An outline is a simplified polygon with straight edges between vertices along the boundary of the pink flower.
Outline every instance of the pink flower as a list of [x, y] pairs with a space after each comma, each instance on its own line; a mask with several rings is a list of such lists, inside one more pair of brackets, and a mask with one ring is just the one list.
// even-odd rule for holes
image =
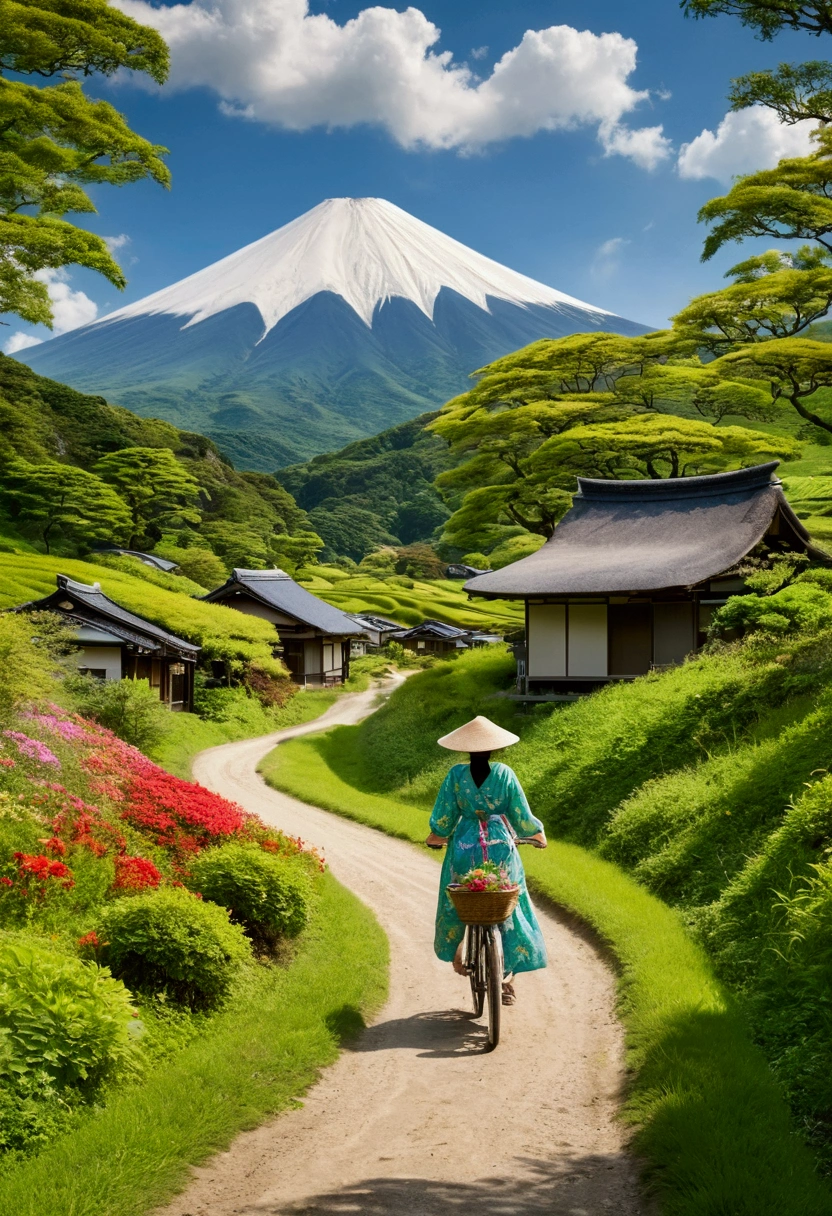
[[15, 743], [20, 753], [29, 758], [37, 760], [39, 763], [53, 765], [59, 769], [61, 765], [60, 761], [48, 747], [39, 740], [33, 739], [21, 732], [12, 730], [5, 730], [3, 734]]

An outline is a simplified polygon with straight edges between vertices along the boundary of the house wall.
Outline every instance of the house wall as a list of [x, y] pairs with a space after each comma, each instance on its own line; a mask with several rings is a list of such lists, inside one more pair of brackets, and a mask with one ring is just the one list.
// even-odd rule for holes
[[87, 645], [77, 651], [74, 657], [79, 669], [85, 669], [97, 675], [103, 671], [103, 678], [107, 680], [120, 680], [122, 676], [122, 652], [120, 646], [103, 646]]
[[572, 603], [568, 605], [567, 625], [568, 629], [567, 644], [567, 677], [574, 678], [605, 677], [608, 671], [607, 603]]
[[663, 602], [617, 600], [613, 597], [610, 602], [573, 601], [528, 603], [526, 677], [530, 681], [581, 680], [634, 677], [645, 673], [653, 666], [677, 665], [697, 647], [697, 607], [692, 600], [670, 600]]
[[566, 604], [530, 604], [528, 608], [528, 678], [541, 679], [562, 678], [566, 676]]

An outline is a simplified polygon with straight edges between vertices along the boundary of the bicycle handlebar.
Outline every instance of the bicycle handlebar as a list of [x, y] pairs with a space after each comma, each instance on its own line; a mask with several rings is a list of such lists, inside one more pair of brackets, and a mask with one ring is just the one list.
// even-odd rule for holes
[[[527, 845], [540, 849], [547, 847], [535, 838], [522, 838], [518, 837], [513, 839], [516, 846]], [[427, 847], [433, 850], [440, 851], [446, 845], [428, 844]]]

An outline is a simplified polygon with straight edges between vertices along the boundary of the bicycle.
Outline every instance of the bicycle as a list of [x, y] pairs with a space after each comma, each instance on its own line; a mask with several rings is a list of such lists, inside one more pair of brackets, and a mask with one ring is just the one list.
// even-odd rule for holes
[[[494, 1050], [500, 1041], [504, 969], [502, 938], [499, 924], [484, 924], [470, 923], [466, 926], [465, 949], [465, 967], [469, 977], [475, 1018], [480, 1018], [487, 1003], [488, 1011], [488, 1051]], [[529, 844], [535, 847], [543, 847], [536, 839], [516, 837], [513, 842], [517, 846]], [[444, 846], [428, 846], [439, 849]]]

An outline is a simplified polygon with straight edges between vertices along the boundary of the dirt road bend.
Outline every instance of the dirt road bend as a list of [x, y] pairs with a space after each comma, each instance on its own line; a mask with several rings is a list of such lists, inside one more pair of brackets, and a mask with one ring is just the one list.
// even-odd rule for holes
[[334, 875], [372, 908], [388, 936], [391, 950], [390, 999], [374, 1024], [325, 1071], [300, 1106], [235, 1139], [231, 1147], [194, 1172], [193, 1182], [164, 1212], [164, 1216], [268, 1216], [279, 1213], [438, 1216], [466, 1207], [501, 1216], [638, 1216], [643, 1212], [633, 1163], [623, 1150], [623, 1133], [615, 1118], [622, 1080], [623, 1033], [614, 1016], [614, 977], [589, 943], [550, 913], [540, 913], [550, 957], [549, 969], [518, 977], [518, 1005], [505, 1010], [503, 1040], [495, 1053], [483, 1053], [484, 1029], [468, 1017], [468, 985], [432, 954], [432, 935], [439, 871], [434, 861], [411, 846], [268, 789], [256, 772], [256, 765], [278, 741], [335, 724], [356, 722], [372, 711], [377, 690], [343, 697], [318, 720], [265, 737], [221, 746], [200, 754], [193, 769], [196, 779], [278, 826], [323, 848]]

